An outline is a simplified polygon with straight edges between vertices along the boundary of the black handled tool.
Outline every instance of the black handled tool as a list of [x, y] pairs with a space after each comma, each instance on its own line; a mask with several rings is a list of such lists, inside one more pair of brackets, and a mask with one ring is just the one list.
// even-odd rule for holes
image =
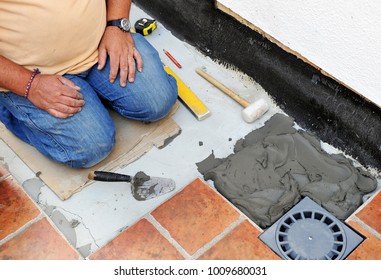
[[133, 195], [135, 199], [141, 201], [154, 198], [172, 191], [175, 189], [175, 182], [171, 179], [168, 178], [152, 177], [148, 175], [141, 171], [134, 176], [104, 171], [96, 171], [89, 173], [88, 178], [92, 180], [110, 182], [126, 182], [131, 183], [131, 190]]

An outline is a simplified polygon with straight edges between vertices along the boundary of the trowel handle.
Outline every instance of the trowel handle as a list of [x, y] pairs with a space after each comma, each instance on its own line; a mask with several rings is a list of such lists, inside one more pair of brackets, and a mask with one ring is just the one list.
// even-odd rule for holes
[[131, 182], [132, 178], [132, 177], [128, 175], [110, 172], [104, 171], [96, 171], [89, 173], [88, 178], [94, 180], [99, 181], [118, 182]]

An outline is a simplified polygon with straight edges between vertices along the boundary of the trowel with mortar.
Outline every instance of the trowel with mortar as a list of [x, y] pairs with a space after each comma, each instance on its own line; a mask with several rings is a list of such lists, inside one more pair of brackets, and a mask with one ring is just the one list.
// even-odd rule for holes
[[170, 192], [175, 189], [175, 182], [171, 179], [167, 178], [153, 177], [148, 175], [141, 171], [134, 176], [104, 171], [96, 171], [89, 173], [88, 178], [92, 180], [110, 182], [127, 182], [131, 184], [131, 190], [132, 194], [137, 201], [142, 201], [154, 198]]

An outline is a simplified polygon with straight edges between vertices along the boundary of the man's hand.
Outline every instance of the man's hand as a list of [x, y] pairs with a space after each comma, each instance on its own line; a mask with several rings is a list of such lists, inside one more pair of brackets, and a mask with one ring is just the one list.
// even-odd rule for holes
[[80, 111], [85, 102], [78, 86], [76, 86], [74, 82], [61, 76], [53, 75], [40, 75], [42, 74], [36, 76], [29, 93], [28, 98], [36, 107], [46, 111], [53, 116], [59, 118], [66, 118], [71, 116]]
[[127, 81], [133, 82], [135, 78], [136, 65], [138, 71], [141, 72], [143, 67], [143, 63], [140, 55], [135, 46], [132, 36], [129, 32], [124, 33], [117, 27], [107, 27], [99, 46], [98, 63], [98, 69], [100, 70], [104, 68], [108, 55], [110, 58], [110, 68], [109, 79], [112, 84], [114, 82], [119, 72], [120, 76], [120, 85], [125, 88]]

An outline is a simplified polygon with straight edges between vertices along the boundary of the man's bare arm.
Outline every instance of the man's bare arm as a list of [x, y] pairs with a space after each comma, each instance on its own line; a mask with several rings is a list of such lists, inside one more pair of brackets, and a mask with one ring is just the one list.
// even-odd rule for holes
[[[139, 52], [136, 50], [134, 42], [130, 32], [123, 32], [117, 27], [112, 26], [106, 28], [106, 29], [99, 47], [98, 64], [98, 69], [103, 69], [106, 63], [107, 57], [108, 55], [110, 58], [110, 68], [109, 79], [113, 84], [119, 72], [120, 76], [120, 86], [126, 86], [126, 81], [133, 82], [135, 77], [136, 65], [138, 71], [142, 71], [143, 63]], [[129, 15], [131, 7], [131, 0], [107, 0], [107, 20], [114, 20], [122, 18], [125, 18], [129, 19]]]
[[129, 19], [130, 12], [132, 0], [107, 0], [107, 20], [119, 19], [120, 18], [125, 18]]
[[32, 72], [28, 70], [23, 67], [16, 64], [11, 61], [0, 55], [0, 87], [4, 88], [13, 92], [19, 95], [24, 95], [26, 88], [28, 82], [31, 76]]
[[[80, 111], [84, 103], [83, 97], [79, 91], [80, 89], [71, 81], [59, 75], [46, 75], [40, 74], [35, 77], [30, 89], [28, 97], [28, 100], [37, 107], [48, 112], [52, 115], [59, 118], [67, 118]], [[32, 74], [32, 72], [21, 66], [2, 56], [0, 56], [0, 87], [4, 88], [16, 94], [23, 96], [25, 92], [28, 82]]]

